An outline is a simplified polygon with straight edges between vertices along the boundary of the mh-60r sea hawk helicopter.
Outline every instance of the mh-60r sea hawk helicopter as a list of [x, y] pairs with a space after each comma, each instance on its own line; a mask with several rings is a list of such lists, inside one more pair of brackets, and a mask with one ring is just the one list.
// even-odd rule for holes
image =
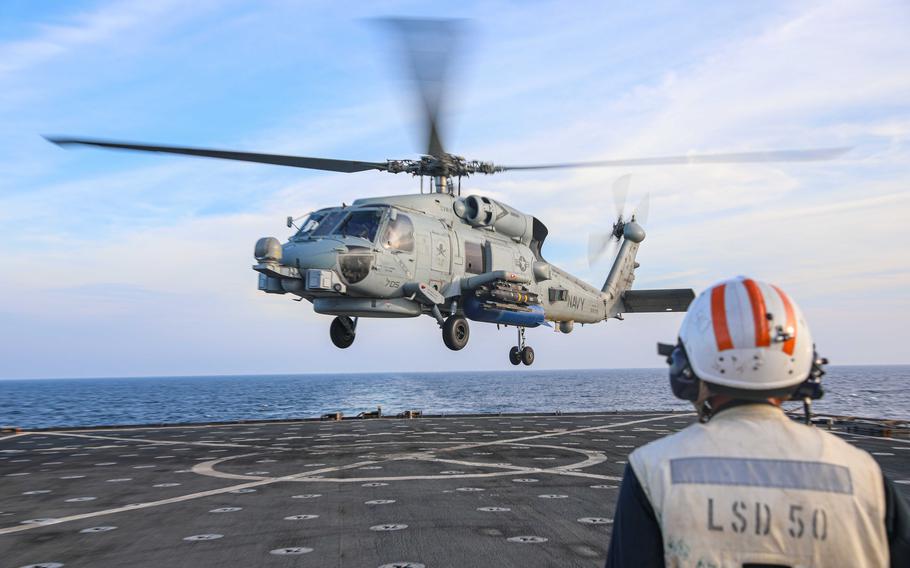
[[[427, 126], [427, 151], [420, 159], [368, 162], [57, 137], [48, 138], [57, 145], [78, 145], [216, 158], [348, 173], [372, 170], [421, 176], [421, 194], [359, 199], [349, 205], [320, 209], [296, 221], [289, 216], [287, 226], [298, 230], [285, 244], [273, 237], [260, 238], [254, 247], [260, 290], [272, 294], [289, 294], [311, 302], [316, 312], [336, 316], [330, 326], [331, 341], [341, 349], [353, 344], [359, 318], [396, 318], [429, 315], [440, 325], [445, 346], [457, 352], [467, 345], [470, 332], [468, 320], [516, 327], [519, 341], [508, 351], [511, 364], [533, 364], [534, 350], [525, 344], [525, 328], [553, 324], [562, 333], [570, 333], [575, 324], [597, 323], [629, 313], [685, 311], [695, 294], [692, 289], [632, 290], [638, 248], [646, 236], [642, 225], [648, 201], [627, 219], [623, 217], [625, 187], [616, 187], [617, 219], [609, 233], [590, 242], [589, 261], [604, 255], [610, 241], [620, 244], [605, 282], [598, 289], [548, 262], [541, 252], [549, 230], [541, 221], [506, 204], [480, 195], [461, 196], [461, 178], [477, 174], [560, 168], [778, 161], [805, 161], [827, 159], [842, 153], [844, 149], [798, 150], [656, 158], [522, 166], [505, 166], [462, 158], [444, 151], [439, 121], [450, 49], [459, 28], [450, 21], [392, 20], [393, 27], [401, 34], [417, 85]], [[423, 177], [432, 179], [431, 192], [423, 193]]]

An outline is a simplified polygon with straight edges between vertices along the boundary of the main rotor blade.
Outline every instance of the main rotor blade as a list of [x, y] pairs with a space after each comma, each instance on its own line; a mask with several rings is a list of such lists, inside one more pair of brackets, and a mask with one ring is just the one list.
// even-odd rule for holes
[[850, 147], [824, 148], [796, 150], [779, 150], [752, 152], [674, 156], [647, 158], [606, 160], [570, 163], [518, 166], [496, 166], [498, 171], [557, 169], [603, 167], [627, 167], [634, 166], [739, 163], [792, 162], [805, 162], [831, 160], [839, 157], [851, 149]]
[[388, 164], [384, 162], [369, 162], [271, 154], [230, 151], [187, 147], [152, 145], [103, 140], [44, 136], [47, 140], [62, 147], [74, 145], [80, 145], [114, 149], [195, 156], [249, 162], [278, 165], [301, 168], [350, 173], [369, 170], [388, 170]]
[[389, 26], [399, 38], [414, 81], [417, 87], [417, 94], [421, 104], [425, 122], [427, 154], [436, 157], [443, 157], [445, 153], [440, 123], [442, 118], [447, 90], [447, 81], [459, 40], [465, 29], [464, 20], [389, 18], [380, 21]]

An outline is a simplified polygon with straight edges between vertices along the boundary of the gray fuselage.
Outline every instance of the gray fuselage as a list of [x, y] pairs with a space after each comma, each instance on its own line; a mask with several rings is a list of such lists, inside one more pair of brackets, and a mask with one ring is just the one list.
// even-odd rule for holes
[[[604, 320], [610, 315], [611, 296], [545, 261], [540, 252], [547, 230], [539, 221], [502, 204], [486, 200], [499, 208], [489, 215], [486, 225], [468, 222], [461, 198], [444, 193], [361, 199], [346, 207], [321, 210], [322, 219], [340, 223], [335, 231], [324, 230], [322, 234], [306, 233], [306, 226], [281, 247], [280, 258], [261, 260], [255, 268], [261, 272], [260, 288], [268, 292], [292, 293], [312, 301], [316, 312], [359, 317], [406, 317], [429, 313], [429, 305], [414, 298], [413, 283], [425, 283], [445, 299], [438, 304], [446, 311], [462, 313], [460, 300], [477, 275], [506, 272], [529, 293], [536, 294], [546, 320], [565, 324], [560, 328], [569, 332], [572, 322], [592, 323]], [[271, 273], [266, 267], [269, 260], [278, 261], [281, 267]], [[315, 285], [314, 273], [322, 276], [324, 285]], [[363, 219], [351, 230], [344, 228]]]

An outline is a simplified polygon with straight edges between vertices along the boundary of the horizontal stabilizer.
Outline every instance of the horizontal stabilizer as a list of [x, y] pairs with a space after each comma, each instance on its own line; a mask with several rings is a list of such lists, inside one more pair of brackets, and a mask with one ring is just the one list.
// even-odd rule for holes
[[627, 290], [622, 294], [623, 313], [673, 312], [685, 312], [695, 296], [693, 289], [658, 289], [656, 290]]

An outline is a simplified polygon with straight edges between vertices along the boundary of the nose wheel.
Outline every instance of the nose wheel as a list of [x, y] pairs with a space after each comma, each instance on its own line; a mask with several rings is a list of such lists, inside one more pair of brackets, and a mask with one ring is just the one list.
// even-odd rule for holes
[[350, 347], [353, 343], [355, 338], [357, 319], [352, 319], [347, 316], [339, 316], [334, 318], [330, 326], [330, 337], [333, 344], [340, 349], [344, 349]]
[[462, 349], [467, 345], [470, 334], [469, 324], [463, 316], [453, 315], [446, 319], [442, 326], [442, 334], [444, 343], [450, 350], [457, 351]]
[[522, 363], [527, 366], [533, 364], [535, 356], [533, 349], [525, 344], [525, 327], [518, 327], [518, 345], [511, 348], [509, 352], [509, 359], [512, 364], [517, 366]]

